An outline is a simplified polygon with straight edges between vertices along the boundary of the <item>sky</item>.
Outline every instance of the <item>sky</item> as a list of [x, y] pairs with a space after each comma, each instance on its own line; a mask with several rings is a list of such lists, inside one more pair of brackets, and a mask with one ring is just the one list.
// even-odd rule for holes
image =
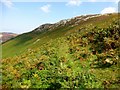
[[113, 13], [118, 11], [118, 0], [81, 0], [0, 0], [0, 32], [11, 32], [15, 33], [20, 34], [34, 30], [34, 29], [43, 24], [48, 23], [55, 23], [63, 19], [68, 19], [77, 16], [91, 14], [98, 14]]

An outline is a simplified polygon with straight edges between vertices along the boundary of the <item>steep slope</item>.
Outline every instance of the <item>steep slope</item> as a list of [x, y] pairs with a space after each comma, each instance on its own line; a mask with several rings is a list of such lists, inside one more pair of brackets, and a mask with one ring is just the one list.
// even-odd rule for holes
[[[25, 33], [21, 35], [20, 35], [13, 39], [7, 42], [2, 45], [3, 46], [2, 50], [3, 48], [3, 58], [9, 57], [21, 54], [27, 51], [28, 49], [33, 48], [37, 48], [41, 46], [42, 44], [47, 42], [51, 40], [56, 38], [61, 37], [68, 35], [85, 26], [88, 26], [90, 29], [90, 25], [100, 26], [102, 27], [106, 27], [110, 22], [111, 24], [111, 20], [114, 20], [112, 19], [117, 18], [117, 14], [110, 14], [102, 15], [96, 14], [98, 15], [94, 15], [78, 16], [71, 19], [61, 20], [61, 21], [54, 24], [46, 24], [42, 25], [31, 32]], [[82, 33], [83, 32], [85, 31], [81, 31], [81, 35]]]
[[[21, 43], [27, 42], [25, 46], [26, 49], [28, 43], [28, 41], [31, 45], [27, 51], [22, 54], [20, 54], [15, 57], [8, 58], [1, 60], [2, 66], [1, 65], [2, 71], [2, 83], [3, 89], [6, 88], [43, 88], [55, 90], [57, 89], [68, 88], [73, 89], [77, 88], [81, 89], [92, 88], [103, 88], [107, 89], [114, 88], [118, 90], [120, 86], [120, 74], [119, 76], [120, 68], [120, 35], [119, 20], [117, 16], [117, 14], [112, 14], [108, 15], [104, 15], [97, 17], [91, 18], [86, 20], [74, 27], [68, 29], [67, 27], [71, 27], [71, 24], [66, 27], [64, 25], [52, 31], [46, 28], [48, 28], [52, 27], [50, 24], [45, 26], [45, 25], [41, 26], [45, 28], [45, 32], [43, 28], [38, 30], [38, 29], [26, 34], [21, 35], [14, 40], [19, 40], [18, 44], [19, 43], [23, 42]], [[72, 26], [76, 24], [74, 20]], [[23, 41], [19, 39], [21, 39], [26, 39]], [[33, 40], [38, 40], [36, 41], [31, 41]], [[27, 37], [31, 36], [31, 38]], [[18, 45], [15, 46], [18, 47]], [[53, 36], [50, 35], [55, 35]]]

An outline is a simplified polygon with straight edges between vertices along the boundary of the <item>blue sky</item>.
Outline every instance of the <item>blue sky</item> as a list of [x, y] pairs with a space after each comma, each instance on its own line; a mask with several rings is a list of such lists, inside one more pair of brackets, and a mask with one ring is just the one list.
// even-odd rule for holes
[[75, 16], [81, 15], [92, 14], [102, 14], [112, 12], [117, 12], [117, 0], [113, 2], [114, 1], [108, 2], [99, 2], [95, 0], [90, 0], [89, 2], [85, 2], [78, 0], [71, 0], [63, 2], [46, 2], [40, 2], [36, 0], [32, 1], [32, 2], [28, 0], [25, 2], [17, 2], [15, 1], [13, 2], [9, 0], [2, 0], [2, 1], [0, 4], [0, 25], [0, 31], [3, 32], [9, 32], [18, 33], [18, 34], [27, 32], [31, 31], [42, 24], [47, 23], [54, 23], [59, 21], [59, 20], [71, 18]]

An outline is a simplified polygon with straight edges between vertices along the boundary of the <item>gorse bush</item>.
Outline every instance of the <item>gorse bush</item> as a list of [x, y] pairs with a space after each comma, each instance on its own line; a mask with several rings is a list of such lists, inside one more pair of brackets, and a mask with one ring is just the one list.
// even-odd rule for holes
[[[2, 62], [2, 77], [3, 79], [2, 84], [3, 88], [48, 88], [52, 89], [69, 88], [82, 88], [80, 89], [89, 88], [104, 88], [104, 87], [109, 84], [103, 84], [104, 80], [100, 77], [96, 77], [96, 74], [94, 73], [96, 68], [100, 69], [104, 67], [104, 68], [108, 68], [112, 66], [116, 66], [118, 64], [119, 54], [120, 30], [118, 25], [118, 21], [114, 20], [113, 20], [112, 24], [111, 24], [106, 28], [99, 27], [95, 26], [92, 26], [92, 28], [86, 27], [81, 28], [75, 32], [64, 37], [57, 38], [46, 43], [41, 46], [37, 49], [28, 49], [27, 53], [11, 58], [3, 59]], [[114, 79], [119, 80], [118, 78], [114, 78]], [[105, 74], [104, 71], [103, 74]]]

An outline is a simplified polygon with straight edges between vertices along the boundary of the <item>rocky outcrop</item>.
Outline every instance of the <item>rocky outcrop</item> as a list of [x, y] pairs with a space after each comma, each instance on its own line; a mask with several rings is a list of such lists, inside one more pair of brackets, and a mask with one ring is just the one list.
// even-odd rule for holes
[[44, 31], [48, 31], [46, 30], [50, 29], [50, 27], [54, 24], [44, 24], [40, 26], [33, 31], [37, 31], [42, 32]]
[[[76, 26], [80, 24], [80, 22], [85, 21], [86, 21], [92, 18], [101, 16], [101, 14], [95, 14], [93, 15], [85, 15], [77, 16], [73, 18], [69, 19], [65, 19], [53, 24], [47, 23], [48, 24], [44, 24], [40, 26], [34, 30], [32, 31], [39, 32], [50, 31], [55, 29], [56, 28], [61, 27], [66, 25], [70, 27], [72, 27]], [[106, 15], [105, 13], [104, 15]], [[108, 13], [107, 15], [109, 15]]]

